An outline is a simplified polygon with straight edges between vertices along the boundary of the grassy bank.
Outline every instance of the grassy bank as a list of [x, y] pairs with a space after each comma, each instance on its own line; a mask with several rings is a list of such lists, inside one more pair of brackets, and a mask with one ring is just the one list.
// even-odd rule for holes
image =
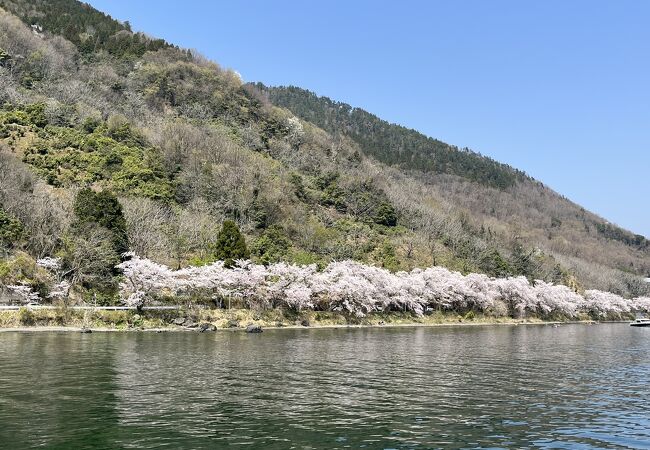
[[[250, 324], [258, 325], [264, 328], [374, 326], [422, 326], [455, 325], [520, 324], [536, 324], [559, 322], [569, 322], [560, 318], [546, 319], [535, 318], [517, 319], [506, 317], [494, 317], [470, 314], [463, 316], [448, 312], [437, 312], [433, 314], [419, 317], [409, 313], [394, 312], [386, 313], [374, 313], [362, 318], [351, 317], [335, 312], [324, 312], [306, 311], [302, 313], [296, 313], [280, 310], [255, 311], [246, 309], [223, 309], [205, 310], [195, 309], [164, 311], [145, 311], [141, 313], [134, 311], [77, 310], [62, 308], [47, 310], [21, 308], [17, 311], [0, 311], [0, 329], [51, 328], [87, 329], [125, 331], [134, 330], [167, 330], [196, 329], [203, 324], [211, 324], [221, 330], [225, 329], [234, 330], [243, 329]], [[591, 318], [584, 316], [580, 321], [591, 322]]]

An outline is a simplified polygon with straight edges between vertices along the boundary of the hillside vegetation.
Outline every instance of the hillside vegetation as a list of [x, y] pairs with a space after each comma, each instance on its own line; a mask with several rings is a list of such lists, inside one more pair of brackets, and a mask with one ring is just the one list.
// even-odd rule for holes
[[296, 115], [315, 124], [330, 133], [335, 134], [341, 133], [351, 137], [365, 154], [389, 165], [395, 165], [405, 169], [415, 169], [436, 174], [452, 174], [483, 185], [504, 189], [525, 178], [525, 174], [513, 168], [476, 153], [466, 148], [462, 149], [428, 137], [414, 130], [389, 123], [361, 109], [323, 97], [319, 97], [314, 93], [295, 87], [280, 87], [268, 89], [259, 82], [256, 86], [268, 93], [271, 100], [274, 104], [288, 108]]
[[[476, 272], [498, 277], [519, 276], [569, 285], [575, 291], [598, 288], [634, 298], [648, 293], [640, 276], [650, 274], [649, 241], [611, 224], [568, 201], [521, 172], [473, 152], [457, 148], [383, 121], [364, 111], [294, 88], [274, 88], [244, 83], [234, 71], [226, 70], [198, 54], [141, 34], [76, 0], [34, 1], [0, 0], [0, 284], [4, 286], [26, 286], [46, 298], [60, 298], [62, 282], [70, 299], [118, 303], [119, 265], [126, 250], [174, 269], [209, 265], [218, 260], [250, 257], [255, 263], [267, 265], [282, 261], [324, 268], [333, 261], [354, 260], [396, 272], [435, 265], [465, 273]], [[53, 272], [42, 259], [56, 256], [61, 266]]]
[[398, 170], [385, 170], [391, 181], [389, 189], [404, 190], [402, 196], [418, 199], [419, 205], [412, 205], [414, 209], [434, 205], [439, 210], [442, 203], [447, 210], [454, 210], [465, 220], [473, 222], [480, 235], [492, 238], [498, 232], [501, 245], [516, 250], [521, 245], [552, 255], [564, 266], [569, 267], [582, 278], [603, 288], [608, 284], [604, 280], [614, 274], [608, 269], [615, 269], [627, 273], [643, 274], [649, 270], [650, 241], [644, 236], [627, 231], [585, 210], [518, 170], [466, 149], [460, 149], [401, 126], [389, 123], [367, 112], [296, 87], [267, 87], [259, 83], [255, 85], [262, 90], [274, 104], [287, 108], [301, 118], [312, 122], [336, 136], [344, 136], [354, 141], [367, 154]]

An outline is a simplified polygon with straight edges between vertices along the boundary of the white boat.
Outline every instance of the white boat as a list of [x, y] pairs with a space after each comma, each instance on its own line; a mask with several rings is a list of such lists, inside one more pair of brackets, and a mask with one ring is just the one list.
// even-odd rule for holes
[[632, 323], [631, 321], [630, 326], [639, 327], [650, 327], [650, 319], [648, 318], [637, 318]]

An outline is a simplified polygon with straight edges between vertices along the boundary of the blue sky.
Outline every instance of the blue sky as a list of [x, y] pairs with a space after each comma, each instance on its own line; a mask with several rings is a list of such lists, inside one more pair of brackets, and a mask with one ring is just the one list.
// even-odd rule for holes
[[89, 0], [92, 5], [118, 19], [131, 21], [133, 28], [200, 52], [222, 65], [237, 70], [246, 81], [261, 81], [269, 85], [296, 85], [367, 110], [383, 118], [459, 146], [466, 146], [523, 170], [569, 198], [613, 222], [650, 237], [650, 25], [650, 1], [598, 1], [556, 0], [532, 2], [494, 0], [402, 1], [251, 1]]

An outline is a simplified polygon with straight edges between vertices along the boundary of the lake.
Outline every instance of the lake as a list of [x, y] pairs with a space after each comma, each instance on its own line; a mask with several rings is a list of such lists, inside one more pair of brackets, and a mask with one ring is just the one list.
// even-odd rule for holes
[[213, 448], [236, 447], [267, 448], [454, 448], [523, 447], [562, 448], [650, 448], [650, 328], [633, 328], [623, 324], [547, 326], [470, 326], [419, 328], [269, 330], [256, 335], [239, 332], [102, 333], [0, 332], [0, 448], [14, 449], [41, 446], [47, 448]]

